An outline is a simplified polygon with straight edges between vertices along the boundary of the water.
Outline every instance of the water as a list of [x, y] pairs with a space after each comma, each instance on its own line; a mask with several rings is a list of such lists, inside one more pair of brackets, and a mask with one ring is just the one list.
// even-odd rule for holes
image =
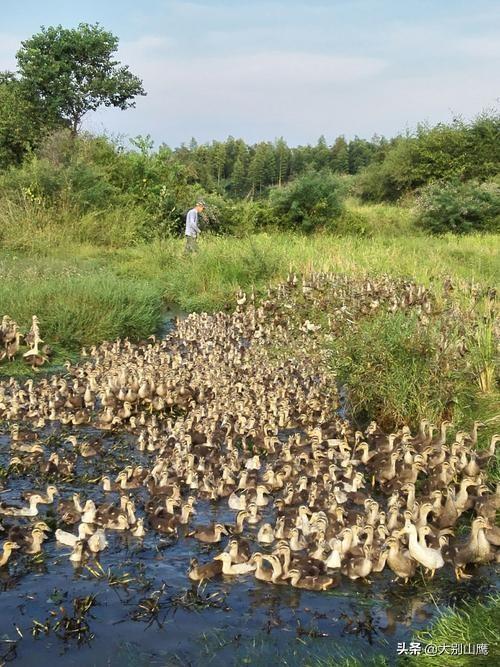
[[[495, 591], [495, 577], [492, 568], [480, 568], [471, 581], [457, 584], [449, 570], [439, 571], [433, 584], [417, 579], [409, 585], [391, 583], [391, 572], [371, 575], [371, 584], [351, 582], [344, 577], [339, 588], [319, 593], [259, 582], [251, 575], [215, 580], [201, 590], [201, 599], [213, 603], [209, 607], [197, 609], [175, 604], [176, 599], [198, 589], [186, 576], [192, 555], [204, 563], [222, 550], [228, 538], [219, 545], [204, 545], [182, 534], [177, 541], [149, 531], [143, 541], [112, 531], [107, 531], [109, 546], [99, 557], [101, 568], [119, 580], [127, 575], [131, 580], [128, 586], [103, 578], [97, 579], [87, 567], [74, 568], [68, 559], [69, 548], [58, 545], [52, 536], [44, 545], [44, 563], [33, 563], [29, 556], [21, 555], [0, 571], [0, 653], [25, 666], [45, 664], [60, 665], [134, 665], [263, 664], [275, 661], [278, 652], [299, 665], [303, 655], [360, 654], [364, 651], [382, 652], [394, 660], [398, 641], [409, 641], [414, 631], [427, 626], [440, 606]], [[103, 457], [78, 461], [75, 479], [67, 483], [56, 480], [62, 498], [80, 490], [83, 499], [91, 497], [98, 503], [119, 501], [119, 493], [104, 494], [99, 485], [89, 481], [106, 471], [119, 471], [126, 462], [148, 464], [148, 455], [138, 453], [131, 434], [106, 434], [103, 439]], [[95, 595], [95, 603], [86, 616], [91, 637], [79, 645], [76, 639], [59, 638], [52, 627], [65, 615], [73, 615], [72, 599]], [[194, 525], [218, 521], [234, 524], [234, 515], [224, 500], [217, 504], [198, 500]], [[44, 487], [44, 482], [31, 475], [11, 476], [0, 495], [2, 502], [18, 501], [22, 490]], [[48, 448], [62, 449], [67, 430], [53, 424], [41, 434]], [[0, 437], [0, 466], [7, 467], [11, 454], [6, 433]], [[143, 602], [163, 589], [157, 597], [159, 615], [149, 616]], [[43, 625], [50, 621], [52, 630], [32, 636], [33, 620]], [[40, 506], [49, 524], [55, 520], [54, 507]], [[143, 490], [129, 491], [140, 508]], [[247, 527], [246, 536], [255, 539], [258, 527]], [[273, 520], [274, 510], [265, 508], [265, 519]], [[99, 574], [96, 564], [89, 560], [90, 569]], [[98, 435], [89, 427], [88, 436]], [[3, 524], [12, 521], [4, 516]]]
[[[391, 571], [371, 575], [370, 582], [352, 582], [343, 576], [340, 587], [319, 593], [259, 582], [251, 574], [237, 578], [221, 577], [200, 589], [186, 577], [191, 557], [205, 563], [227, 546], [227, 537], [218, 545], [204, 545], [181, 533], [177, 541], [149, 531], [143, 541], [115, 531], [107, 531], [109, 546], [96, 561], [90, 560], [82, 567], [74, 567], [68, 559], [70, 549], [56, 544], [52, 532], [44, 547], [43, 561], [16, 552], [8, 567], [0, 568], [0, 665], [7, 660], [24, 666], [61, 665], [89, 666], [206, 665], [273, 664], [279, 656], [289, 664], [303, 664], [305, 656], [336, 657], [382, 652], [395, 664], [397, 642], [410, 641], [415, 631], [429, 626], [440, 607], [484, 596], [498, 589], [494, 568], [478, 568], [472, 580], [457, 584], [449, 567], [438, 572], [433, 583], [417, 577], [408, 585], [393, 583]], [[43, 489], [47, 482], [55, 482], [63, 499], [78, 491], [83, 499], [92, 498], [98, 503], [119, 503], [119, 493], [104, 493], [96, 480], [105, 472], [112, 477], [128, 463], [149, 466], [156, 455], [138, 453], [135, 436], [128, 433], [103, 433], [86, 426], [75, 430], [79, 437], [102, 438], [102, 456], [78, 460], [74, 479], [43, 478], [33, 470], [27, 474], [9, 473], [8, 479], [1, 479], [11, 457], [7, 426], [0, 425], [0, 501], [7, 503], [19, 501], [22, 490]], [[218, 521], [232, 525], [235, 514], [223, 499], [219, 504], [198, 500], [193, 526]], [[40, 433], [46, 452], [71, 450], [65, 438], [71, 431], [55, 422]], [[74, 616], [73, 599], [95, 596], [95, 603], [83, 617], [83, 633], [64, 632], [64, 619]], [[158, 335], [164, 336], [184, 313], [168, 311]], [[42, 517], [55, 528], [58, 517], [55, 507], [41, 505]], [[136, 503], [138, 517], [143, 515], [142, 506], [147, 494], [142, 489], [129, 491]], [[247, 527], [244, 536], [255, 542], [258, 527]], [[274, 509], [265, 507], [263, 519], [274, 523]], [[341, 410], [345, 410], [345, 392], [341, 392]], [[3, 516], [0, 520], [7, 527], [13, 520]]]

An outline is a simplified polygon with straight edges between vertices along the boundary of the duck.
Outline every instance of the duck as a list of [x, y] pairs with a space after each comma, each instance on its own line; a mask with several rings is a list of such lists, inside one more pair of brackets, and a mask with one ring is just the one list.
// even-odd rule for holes
[[87, 540], [87, 546], [91, 553], [98, 553], [106, 549], [109, 545], [107, 540], [104, 529], [98, 528]]
[[246, 493], [244, 492], [239, 495], [234, 491], [231, 494], [228, 499], [228, 505], [230, 509], [241, 511], [239, 510], [245, 510], [247, 507], [247, 502]]
[[465, 544], [449, 547], [446, 551], [447, 560], [453, 564], [455, 575], [457, 580], [468, 579], [473, 576], [464, 572], [465, 567], [469, 564], [478, 564], [488, 562], [494, 559], [494, 551], [485, 534], [485, 530], [492, 528], [487, 520], [482, 516], [478, 516], [472, 522], [470, 535]]
[[59, 528], [55, 531], [54, 535], [57, 542], [65, 546], [73, 548], [78, 540], [83, 540], [90, 534], [92, 534], [92, 530], [90, 530], [87, 524], [81, 523], [78, 528], [78, 535], [63, 530]]
[[235, 520], [235, 524], [230, 527], [231, 534], [238, 535], [242, 533], [244, 528], [244, 521], [248, 518], [249, 514], [246, 510], [242, 510], [238, 512]]
[[225, 526], [219, 523], [209, 526], [203, 526], [198, 528], [193, 532], [187, 535], [192, 536], [199, 541], [212, 544], [220, 542], [223, 534], [228, 536], [229, 533]]
[[394, 573], [396, 575], [396, 579], [403, 579], [405, 583], [414, 576], [416, 569], [416, 561], [411, 558], [408, 551], [405, 552], [401, 551], [401, 546], [398, 538], [394, 534], [386, 540], [386, 546], [388, 550], [387, 563], [389, 567]]
[[257, 580], [265, 582], [271, 582], [273, 575], [273, 570], [267, 567], [264, 567], [264, 561], [266, 560], [264, 556], [261, 552], [255, 552], [251, 558], [252, 563], [255, 565], [254, 576]]
[[222, 574], [223, 564], [221, 560], [213, 560], [208, 563], [201, 565], [198, 562], [197, 558], [191, 558], [190, 565], [188, 572], [188, 578], [192, 581], [201, 582], [212, 579]]
[[0, 568], [6, 565], [11, 557], [12, 551], [20, 548], [18, 544], [12, 541], [8, 540], [3, 543], [3, 552], [0, 558]]
[[353, 581], [360, 578], [367, 579], [373, 568], [373, 562], [371, 556], [371, 547], [364, 545], [362, 548], [362, 555], [349, 557], [341, 564], [341, 572]]
[[289, 579], [292, 586], [298, 588], [309, 590], [324, 591], [334, 586], [335, 580], [331, 577], [326, 575], [310, 576], [303, 576], [301, 571], [295, 568], [290, 570], [287, 574], [282, 576], [285, 579]]
[[221, 552], [223, 553], [218, 554], [214, 559], [222, 562], [222, 574], [230, 576], [235, 576], [252, 572], [256, 569], [255, 563], [251, 561], [240, 563], [232, 563], [230, 554], [226, 552]]
[[307, 543], [304, 537], [300, 533], [298, 528], [295, 527], [290, 530], [289, 546], [292, 551], [302, 551], [307, 547]]
[[329, 546], [331, 550], [330, 554], [328, 556], [325, 560], [325, 566], [329, 569], [340, 569], [342, 561], [341, 546], [341, 542], [337, 539], [332, 539], [328, 545], [325, 542], [325, 546]]
[[433, 578], [436, 570], [442, 568], [445, 564], [441, 549], [434, 549], [430, 548], [424, 543], [419, 542], [418, 538], [417, 527], [412, 523], [407, 523], [401, 532], [408, 534], [409, 543], [408, 548], [410, 556], [416, 561], [424, 566], [429, 573], [431, 578]]
[[84, 557], [84, 548], [85, 544], [83, 540], [77, 540], [74, 546], [70, 555], [69, 556], [69, 560], [74, 564], [81, 563]]
[[29, 517], [33, 517], [38, 515], [38, 506], [43, 500], [39, 494], [33, 494], [29, 499], [29, 503], [28, 507], [8, 506], [0, 502], [0, 514], [10, 516]]
[[38, 528], [33, 528], [29, 542], [25, 548], [25, 553], [32, 555], [40, 553], [42, 550], [42, 543], [46, 540], [46, 533]]
[[137, 519], [136, 525], [131, 529], [131, 533], [134, 537], [138, 538], [142, 538], [145, 537], [147, 531], [144, 525], [144, 520], [142, 517]]
[[230, 539], [228, 544], [227, 551], [230, 554], [232, 563], [238, 564], [247, 562], [250, 558], [250, 550], [248, 542], [234, 538]]
[[46, 489], [46, 493], [41, 492], [37, 491], [23, 492], [22, 496], [25, 500], [29, 500], [30, 497], [37, 494], [40, 498], [39, 504], [53, 504], [55, 496], [59, 494], [57, 487], [54, 485], [48, 485]]
[[264, 523], [259, 529], [257, 537], [257, 541], [261, 544], [272, 544], [275, 539], [274, 531], [272, 525], [269, 523]]

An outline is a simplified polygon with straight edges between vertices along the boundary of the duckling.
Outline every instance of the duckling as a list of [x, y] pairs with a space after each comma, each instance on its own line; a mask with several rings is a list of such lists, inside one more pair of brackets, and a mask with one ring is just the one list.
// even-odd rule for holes
[[10, 558], [12, 551], [20, 548], [19, 545], [14, 542], [8, 540], [3, 543], [3, 553], [0, 559], [0, 567], [6, 565]]
[[27, 507], [8, 506], [3, 503], [0, 503], [0, 513], [9, 516], [33, 517], [38, 515], [38, 509], [37, 505], [41, 503], [42, 499], [38, 494], [35, 494], [30, 497], [29, 502], [29, 506]]
[[310, 590], [327, 590], [335, 585], [335, 581], [333, 578], [326, 575], [310, 576], [303, 576], [301, 571], [298, 569], [291, 569], [283, 578], [290, 579], [291, 585], [296, 588], [300, 588]]
[[222, 534], [227, 535], [229, 534], [226, 528], [223, 524], [217, 523], [210, 526], [205, 526], [197, 528], [193, 533], [188, 534], [188, 536], [192, 536], [196, 539], [204, 543], [216, 543], [221, 541]]
[[189, 580], [202, 582], [213, 578], [222, 574], [223, 564], [221, 560], [213, 561], [200, 566], [196, 558], [192, 558], [190, 562], [190, 567], [188, 573]]
[[256, 570], [256, 565], [251, 560], [247, 562], [243, 563], [232, 563], [230, 554], [226, 552], [222, 552], [213, 559], [222, 561], [222, 573], [225, 575], [234, 576], [247, 573]]
[[271, 544], [274, 542], [275, 538], [273, 527], [268, 523], [264, 523], [260, 528], [257, 537], [257, 541], [261, 544]]
[[341, 569], [342, 573], [353, 580], [360, 578], [366, 579], [371, 572], [373, 567], [373, 564], [371, 556], [371, 547], [365, 545], [362, 549], [364, 555], [360, 556], [348, 557], [342, 564]]
[[390, 536], [386, 541], [386, 545], [389, 551], [387, 559], [387, 563], [391, 570], [395, 573], [397, 578], [404, 579], [405, 584], [414, 576], [416, 569], [416, 561], [409, 556], [409, 552], [402, 552], [400, 543], [398, 538], [394, 536]]

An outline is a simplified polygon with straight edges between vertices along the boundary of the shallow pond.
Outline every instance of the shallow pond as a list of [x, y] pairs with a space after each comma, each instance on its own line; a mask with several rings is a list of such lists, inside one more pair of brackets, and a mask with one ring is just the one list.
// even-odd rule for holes
[[[428, 626], [439, 606], [487, 595], [496, 589], [493, 568], [477, 569], [472, 580], [457, 585], [448, 569], [439, 572], [432, 583], [417, 579], [411, 585], [393, 584], [390, 572], [372, 575], [371, 583], [355, 583], [343, 578], [339, 588], [319, 593], [263, 583], [248, 575], [237, 578], [221, 578], [200, 589], [187, 579], [188, 562], [194, 554], [202, 563], [221, 551], [225, 545], [202, 545], [192, 538], [181, 536], [175, 541], [149, 531], [143, 541], [108, 530], [109, 548], [100, 555], [100, 567], [93, 561], [75, 569], [67, 558], [70, 550], [57, 544], [52, 536], [44, 544], [43, 562], [22, 554], [0, 572], [0, 658], [28, 666], [51, 663], [55, 665], [131, 665], [268, 664], [280, 655], [290, 664], [301, 664], [305, 655], [360, 655], [367, 652], [381, 652], [395, 662], [397, 642], [409, 641], [414, 630]], [[74, 490], [99, 502], [118, 502], [119, 493], [104, 494], [93, 481], [105, 470], [120, 469], [127, 461], [147, 463], [148, 455], [138, 453], [131, 435], [105, 434], [102, 455], [97, 462], [79, 459], [75, 479], [67, 483], [56, 480], [61, 496], [69, 497]], [[198, 500], [195, 525], [216, 521], [234, 523], [234, 514], [223, 500], [222, 505]], [[3, 482], [0, 499], [7, 503], [18, 500], [22, 490], [44, 486], [36, 477], [14, 475]], [[84, 618], [85, 628], [66, 627], [57, 621], [73, 616], [73, 598], [96, 597]], [[47, 448], [62, 448], [67, 431], [55, 423], [41, 435]], [[5, 470], [11, 455], [7, 435], [0, 436], [0, 464]], [[40, 506], [49, 525], [56, 514], [50, 505]], [[140, 503], [141, 490], [128, 492]], [[274, 510], [267, 510], [267, 518], [272, 519]], [[257, 528], [245, 531], [255, 537]], [[98, 433], [90, 429], [83, 429], [91, 436]]]
[[[181, 533], [177, 541], [149, 531], [143, 541], [114, 531], [107, 531], [109, 546], [98, 558], [75, 568], [68, 559], [70, 549], [56, 544], [52, 533], [43, 546], [43, 559], [15, 554], [8, 566], [0, 569], [0, 665], [8, 661], [27, 666], [53, 665], [98, 666], [174, 665], [303, 664], [306, 656], [328, 657], [361, 656], [371, 653], [382, 653], [395, 664], [398, 642], [409, 641], [416, 630], [427, 627], [441, 607], [460, 601], [482, 597], [498, 589], [494, 568], [478, 568], [472, 580], [457, 584], [449, 567], [439, 571], [433, 583], [417, 577], [410, 585], [392, 582], [392, 572], [372, 575], [371, 582], [351, 582], [343, 576], [340, 586], [327, 592], [316, 593], [258, 582], [251, 574], [236, 578], [223, 577], [199, 588], [186, 577], [191, 557], [196, 556], [201, 563], [209, 560], [226, 546], [227, 537], [218, 545], [204, 545]], [[65, 439], [70, 433], [102, 439], [102, 456], [88, 459], [79, 458], [74, 478], [66, 481], [60, 478], [40, 479], [36, 473], [0, 475], [0, 502], [18, 502], [22, 490], [43, 489], [48, 481], [57, 484], [61, 498], [69, 498], [75, 491], [98, 502], [119, 502], [119, 493], [104, 494], [98, 482], [103, 473], [115, 474], [129, 463], [150, 465], [156, 454], [141, 454], [136, 447], [135, 437], [127, 433], [103, 433], [87, 427], [70, 430], [55, 421], [40, 434], [46, 451], [70, 449]], [[194, 525], [217, 521], [233, 524], [235, 513], [223, 502], [197, 501]], [[0, 425], [0, 472], [6, 472], [11, 456], [7, 425]], [[41, 505], [41, 516], [55, 528], [57, 514], [52, 505]], [[158, 334], [163, 336], [173, 327], [173, 318], [184, 313], [169, 311]], [[128, 491], [135, 499], [140, 517], [145, 491]], [[254, 541], [258, 528], [246, 527], [245, 535]], [[274, 523], [274, 509], [265, 509], [263, 518]], [[79, 599], [80, 613], [75, 612], [73, 600]], [[7, 517], [1, 519], [6, 528], [13, 521]]]

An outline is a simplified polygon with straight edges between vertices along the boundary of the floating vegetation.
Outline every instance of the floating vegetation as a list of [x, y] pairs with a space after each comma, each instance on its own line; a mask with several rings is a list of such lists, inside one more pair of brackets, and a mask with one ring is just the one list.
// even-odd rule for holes
[[60, 607], [58, 611], [53, 611], [45, 621], [41, 622], [36, 619], [32, 619], [32, 624], [31, 633], [34, 638], [38, 638], [42, 634], [47, 635], [52, 632], [59, 638], [65, 642], [74, 641], [79, 645], [86, 643], [90, 643], [94, 637], [87, 619], [90, 609], [96, 604], [96, 597], [91, 595], [83, 598], [78, 597], [73, 599], [73, 614], [70, 616], [65, 607]]

